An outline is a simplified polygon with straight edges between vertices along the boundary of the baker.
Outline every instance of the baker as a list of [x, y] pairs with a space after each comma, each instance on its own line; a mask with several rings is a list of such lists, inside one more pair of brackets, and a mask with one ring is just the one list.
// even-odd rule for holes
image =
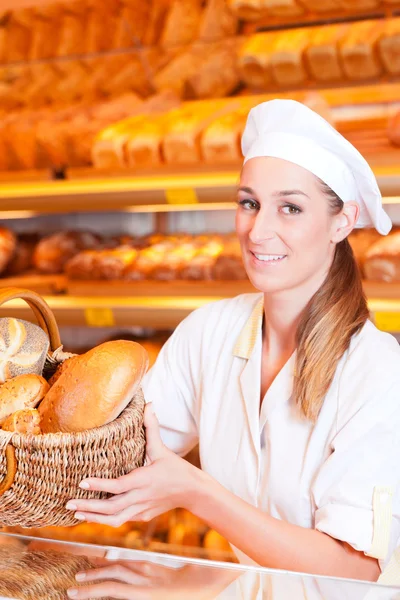
[[[230, 541], [242, 562], [255, 562], [266, 567], [375, 581], [389, 560], [400, 536], [400, 349], [393, 336], [379, 331], [370, 320], [359, 272], [347, 237], [355, 227], [374, 227], [385, 236], [391, 228], [373, 172], [358, 151], [318, 114], [292, 100], [273, 100], [251, 110], [242, 140], [244, 159], [237, 199], [236, 228], [248, 277], [259, 293], [247, 294], [209, 304], [190, 314], [177, 328], [142, 383], [146, 399], [147, 465], [117, 480], [88, 479], [81, 486], [114, 494], [109, 500], [73, 500], [67, 505], [79, 519], [118, 526], [129, 520], [147, 520], [176, 507], [187, 508]], [[202, 471], [180, 458], [199, 443]]]

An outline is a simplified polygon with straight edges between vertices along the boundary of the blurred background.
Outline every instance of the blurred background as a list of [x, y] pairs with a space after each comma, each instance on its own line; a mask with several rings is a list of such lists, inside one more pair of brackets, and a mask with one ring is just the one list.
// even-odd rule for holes
[[[177, 324], [191, 311], [209, 301], [253, 290], [243, 269], [234, 230], [235, 191], [241, 164], [240, 139], [250, 107], [270, 98], [292, 98], [305, 103], [325, 117], [362, 152], [375, 171], [394, 229], [385, 240], [369, 229], [352, 234], [351, 242], [361, 269], [372, 318], [381, 329], [400, 334], [400, 0], [82, 0], [56, 3], [43, 0], [2, 0], [0, 6], [0, 287], [25, 287], [42, 293], [57, 317], [65, 349], [80, 353], [105, 340], [123, 338], [139, 341], [147, 348], [152, 363]], [[235, 560], [227, 543], [188, 512], [175, 510], [148, 524], [129, 523], [118, 529], [83, 524], [70, 529], [48, 528], [32, 532], [36, 535], [227, 560]], [[32, 319], [28, 307], [16, 300], [1, 308], [0, 315]], [[196, 451], [189, 459], [197, 463]]]

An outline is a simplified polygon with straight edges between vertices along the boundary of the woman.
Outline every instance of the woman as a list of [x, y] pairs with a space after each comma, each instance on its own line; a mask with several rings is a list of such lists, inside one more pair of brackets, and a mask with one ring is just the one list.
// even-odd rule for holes
[[[347, 237], [354, 227], [372, 226], [385, 235], [392, 225], [384, 210], [374, 174], [356, 149], [319, 116], [296, 101], [277, 100], [259, 105], [250, 113], [242, 143], [245, 159], [238, 194], [236, 226], [249, 279], [260, 292], [220, 301], [197, 310], [178, 326], [143, 383], [146, 398], [147, 466], [117, 480], [90, 479], [81, 483], [82, 487], [114, 493], [109, 500], [72, 501], [66, 506], [88, 521], [117, 525], [129, 520], [147, 520], [175, 507], [187, 508], [231, 541], [242, 561], [253, 561], [267, 567], [375, 581], [391, 556], [400, 535], [399, 481], [400, 477], [400, 348], [393, 337], [377, 330], [370, 321], [357, 267]], [[199, 441], [202, 472], [180, 458]], [[161, 436], [153, 409], [161, 425]]]

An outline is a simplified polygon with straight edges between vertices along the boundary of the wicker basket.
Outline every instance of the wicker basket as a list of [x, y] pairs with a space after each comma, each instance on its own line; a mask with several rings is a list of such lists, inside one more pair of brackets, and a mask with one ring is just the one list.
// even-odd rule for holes
[[[53, 525], [62, 526], [79, 524], [72, 512], [65, 509], [66, 502], [74, 498], [106, 498], [107, 494], [82, 490], [78, 486], [83, 478], [90, 477], [117, 478], [144, 464], [145, 438], [143, 426], [144, 399], [141, 389], [117, 419], [108, 425], [82, 432], [69, 434], [61, 433], [38, 435], [24, 435], [0, 430], [0, 526], [40, 527]], [[65, 357], [60, 351], [61, 345], [58, 328], [50, 308], [38, 294], [25, 290], [7, 288], [0, 291], [0, 305], [12, 299], [19, 298], [26, 301], [35, 315], [39, 324], [49, 337], [50, 349], [45, 368], [48, 376]]]

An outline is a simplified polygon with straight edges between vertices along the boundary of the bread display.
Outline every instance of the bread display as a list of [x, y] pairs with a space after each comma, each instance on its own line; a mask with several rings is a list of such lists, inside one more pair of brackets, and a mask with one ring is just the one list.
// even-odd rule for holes
[[249, 111], [253, 105], [253, 101], [248, 101], [244, 100], [238, 109], [217, 119], [204, 130], [201, 140], [201, 150], [202, 156], [205, 162], [211, 164], [217, 164], [238, 163], [241, 159], [242, 155], [241, 150], [241, 136], [244, 130]]
[[33, 374], [26, 374], [17, 376], [0, 385], [0, 425], [3, 426], [4, 422], [12, 415], [18, 411], [28, 409], [32, 409], [38, 406], [49, 390], [49, 385], [43, 377]]
[[95, 247], [99, 245], [101, 241], [100, 237], [90, 232], [81, 231], [73, 232], [66, 231], [45, 237], [38, 243], [35, 249], [33, 260], [34, 265], [41, 273], [61, 273], [69, 259], [76, 255], [82, 250]]
[[377, 44], [383, 33], [383, 21], [373, 20], [353, 23], [345, 37], [341, 42], [340, 47], [340, 53], [344, 72], [347, 77], [354, 80], [367, 79], [377, 77], [382, 73], [382, 68], [377, 55]]
[[398, 231], [388, 235], [387, 237], [381, 239], [371, 246], [366, 252], [363, 268], [367, 279], [376, 281], [393, 282], [400, 282], [400, 232]]
[[19, 410], [13, 413], [2, 423], [1, 430], [15, 432], [20, 434], [35, 435], [39, 435], [42, 433], [40, 425], [41, 420], [39, 412], [35, 409], [29, 408], [27, 409]]
[[148, 367], [148, 359], [145, 350], [137, 343], [121, 340], [101, 344], [70, 363], [51, 388], [40, 405], [41, 425], [43, 433], [60, 432], [76, 432], [101, 426], [115, 420], [133, 398]]
[[98, 280], [114, 280], [121, 279], [127, 268], [137, 259], [138, 252], [135, 248], [121, 246], [113, 249], [106, 249], [98, 251], [85, 251], [78, 254], [66, 263], [65, 270], [66, 274], [72, 279], [85, 279], [90, 278]]
[[211, 42], [235, 35], [239, 26], [238, 18], [230, 8], [226, 0], [209, 0], [208, 3], [203, 12], [200, 22], [198, 34], [198, 39], [204, 42]]

